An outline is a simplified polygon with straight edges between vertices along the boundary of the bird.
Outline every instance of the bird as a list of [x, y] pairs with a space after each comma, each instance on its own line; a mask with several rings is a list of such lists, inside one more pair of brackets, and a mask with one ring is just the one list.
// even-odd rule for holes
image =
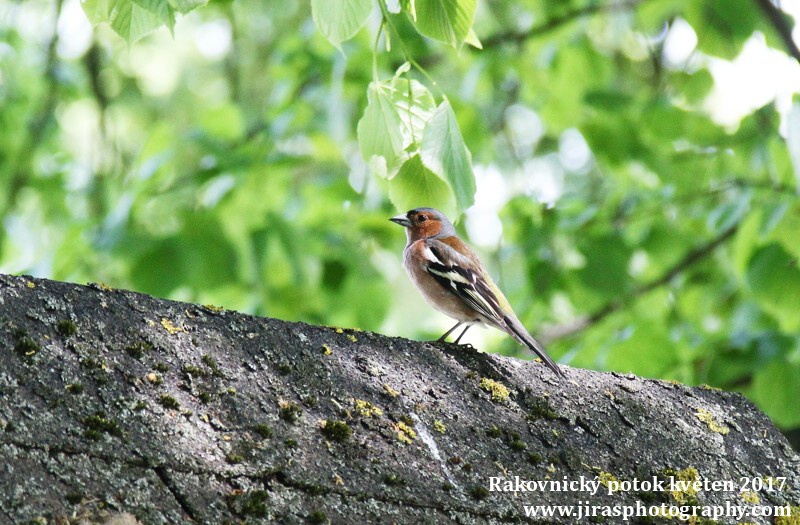
[[427, 207], [420, 207], [388, 219], [406, 229], [407, 241], [403, 254], [403, 264], [411, 280], [431, 306], [458, 322], [439, 338], [439, 342], [443, 341], [455, 330], [463, 325], [467, 325], [455, 341], [456, 345], [472, 325], [479, 324], [488, 325], [505, 332], [534, 353], [560, 378], [565, 378], [564, 373], [548, 354], [543, 346], [533, 338], [519, 320], [508, 301], [494, 282], [474, 251], [459, 238], [452, 223], [441, 211]]

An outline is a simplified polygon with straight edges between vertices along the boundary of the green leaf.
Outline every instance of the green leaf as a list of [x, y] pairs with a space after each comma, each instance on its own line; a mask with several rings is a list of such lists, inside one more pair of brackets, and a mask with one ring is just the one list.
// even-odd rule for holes
[[684, 0], [663, 0], [656, 2], [644, 2], [640, 4], [632, 11], [632, 15], [636, 17], [636, 27], [645, 33], [653, 34], [657, 34], [664, 30], [664, 25], [666, 20], [670, 20], [681, 14], [685, 9]]
[[770, 415], [777, 425], [787, 428], [796, 427], [800, 422], [800, 405], [797, 401], [797, 394], [800, 390], [800, 367], [791, 364], [779, 358], [758, 369], [753, 379], [753, 388], [752, 397], [757, 404]]
[[459, 213], [473, 204], [476, 188], [474, 175], [469, 152], [464, 142], [456, 118], [449, 103], [446, 99], [436, 110], [424, 130], [420, 157], [425, 167], [449, 183], [454, 193]]
[[145, 36], [161, 26], [166, 26], [171, 32], [175, 24], [174, 10], [170, 2], [166, 0], [84, 0], [82, 4], [84, 11], [89, 19], [93, 24], [108, 23], [117, 34], [130, 44]]
[[399, 67], [391, 82], [371, 83], [368, 92], [368, 105], [362, 118], [358, 123], [357, 134], [362, 155], [370, 166], [372, 172], [386, 178], [393, 177], [402, 164], [419, 149], [424, 133], [424, 129], [436, 109], [434, 98], [428, 89], [418, 81], [400, 76], [408, 70], [408, 63]]
[[94, 25], [109, 21], [109, 17], [110, 9], [109, 2], [114, 0], [82, 0], [81, 5], [83, 10], [90, 22]]
[[797, 241], [800, 230], [800, 201], [795, 199], [784, 209], [781, 207], [776, 207], [770, 215], [766, 216], [760, 232], [763, 235], [769, 234], [769, 239], [778, 242], [790, 253], [796, 258], [800, 260], [800, 243]]
[[595, 236], [586, 236], [585, 241], [579, 245], [586, 260], [585, 266], [578, 271], [579, 279], [592, 294], [606, 298], [615, 298], [630, 288], [631, 280], [628, 269], [631, 253], [621, 237], [612, 233], [607, 233]]
[[[559, 48], [553, 58], [548, 75], [527, 88], [534, 97], [541, 100], [542, 107], [536, 110], [547, 124], [548, 132], [558, 133], [570, 127], [574, 127], [593, 113], [587, 114], [583, 101], [591, 92], [605, 92], [606, 101], [601, 103], [610, 105], [604, 109], [616, 112], [614, 117], [623, 116], [625, 110], [629, 111], [630, 105], [622, 106], [624, 99], [631, 95], [609, 87], [616, 85], [612, 82], [602, 83], [607, 74], [604, 62], [595, 59], [596, 53], [586, 41], [578, 41], [573, 44]], [[595, 115], [604, 119], [603, 115]]]
[[212, 108], [205, 109], [199, 113], [199, 119], [203, 129], [212, 136], [219, 139], [232, 141], [241, 137], [245, 130], [245, 126], [244, 119], [240, 112], [240, 107], [236, 105], [228, 103]]
[[314, 22], [318, 29], [327, 39], [334, 46], [341, 50], [341, 43], [353, 37], [365, 24], [372, 10], [373, 4], [372, 0], [311, 0], [312, 14]]
[[689, 104], [700, 104], [707, 96], [714, 84], [714, 80], [709, 70], [704, 68], [693, 73], [679, 72], [672, 75], [672, 80], [679, 93], [683, 95]]
[[707, 223], [710, 230], [720, 233], [741, 222], [750, 209], [751, 193], [747, 191], [744, 191], [728, 202], [723, 203], [712, 210], [708, 216]]
[[793, 331], [800, 329], [800, 278], [800, 271], [797, 260], [793, 255], [785, 250], [782, 244], [773, 242], [759, 249], [750, 260], [746, 276], [747, 282], [758, 302], [765, 310], [777, 318], [784, 330]]
[[401, 9], [406, 11], [414, 22], [418, 21], [417, 20], [417, 16], [416, 11], [415, 0], [400, 0], [400, 5]]
[[800, 103], [795, 102], [788, 114], [787, 119], [787, 135], [786, 142], [792, 164], [794, 169], [794, 173], [798, 189], [800, 189]]
[[473, 29], [472, 27], [465, 38], [464, 42], [478, 49], [483, 49], [482, 44]]
[[405, 160], [403, 135], [401, 129], [402, 121], [392, 98], [392, 90], [386, 84], [371, 82], [368, 89], [368, 104], [357, 126], [357, 137], [363, 158], [373, 166], [375, 162], [374, 156], [384, 160], [385, 166], [389, 177], [400, 165]]
[[196, 8], [201, 6], [205, 6], [208, 2], [208, 0], [168, 0], [171, 7], [176, 11], [183, 14], [187, 13]]
[[395, 177], [389, 181], [389, 196], [398, 211], [404, 212], [417, 207], [426, 206], [438, 209], [450, 217], [456, 217], [455, 197], [448, 183], [425, 167], [418, 155], [414, 155], [404, 163]]
[[732, 265], [738, 276], [743, 277], [746, 272], [748, 263], [759, 239], [759, 228], [763, 220], [763, 211], [760, 209], [755, 209], [747, 217], [743, 219], [736, 233], [732, 244], [731, 261]]
[[418, 31], [425, 36], [452, 46], [456, 48], [460, 46], [469, 35], [474, 19], [477, 4], [477, 0], [415, 0], [407, 10], [415, 24]]
[[741, 46], [753, 33], [757, 28], [762, 16], [755, 3], [748, 0], [708, 0], [704, 2], [693, 2], [687, 3], [683, 14], [694, 28], [701, 29], [703, 37], [699, 39], [698, 45], [699, 49], [708, 54], [732, 60], [741, 50]]
[[422, 140], [425, 127], [436, 109], [436, 104], [433, 96], [427, 88], [416, 80], [409, 80], [397, 77], [393, 78], [391, 96], [396, 108], [402, 124], [403, 144], [403, 149], [407, 149], [412, 145], [419, 145]]

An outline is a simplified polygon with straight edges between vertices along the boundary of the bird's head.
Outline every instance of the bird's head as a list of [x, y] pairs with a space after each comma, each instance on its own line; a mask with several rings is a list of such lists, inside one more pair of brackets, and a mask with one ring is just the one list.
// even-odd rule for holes
[[455, 235], [455, 229], [445, 215], [436, 209], [423, 207], [413, 209], [404, 214], [393, 217], [389, 220], [406, 228], [409, 242], [413, 242], [417, 240], [422, 239]]

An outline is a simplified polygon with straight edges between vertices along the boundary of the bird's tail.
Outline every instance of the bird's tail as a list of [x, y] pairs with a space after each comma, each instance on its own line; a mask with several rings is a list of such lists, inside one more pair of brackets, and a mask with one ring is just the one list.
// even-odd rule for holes
[[531, 350], [554, 372], [560, 377], [566, 379], [565, 374], [547, 353], [544, 347], [539, 342], [535, 340], [514, 316], [505, 316], [504, 319], [507, 330], [506, 331], [519, 342]]

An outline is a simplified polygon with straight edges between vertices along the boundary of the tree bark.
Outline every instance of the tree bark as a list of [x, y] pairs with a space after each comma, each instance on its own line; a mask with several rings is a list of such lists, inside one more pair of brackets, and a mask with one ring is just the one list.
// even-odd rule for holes
[[[26, 277], [0, 276], [0, 524], [44, 518], [50, 523], [235, 523], [577, 523], [574, 517], [526, 518], [524, 505], [600, 506], [595, 512], [626, 506], [733, 505], [742, 507], [800, 505], [800, 459], [765, 415], [739, 394], [657, 380], [563, 367], [570, 381], [561, 381], [541, 363], [485, 354], [468, 347], [411, 341], [372, 333], [280, 321], [92, 285], [84, 286]], [[732, 489], [669, 490], [669, 480], [733, 482]], [[662, 518], [632, 517], [626, 523], [660, 523]], [[647, 481], [654, 486], [626, 488], [614, 483]], [[584, 522], [624, 523], [621, 517], [593, 518]], [[748, 517], [750, 523], [782, 523], [774, 518]], [[741, 479], [762, 481], [743, 493]], [[589, 482], [603, 481], [591, 495]], [[713, 523], [734, 523], [728, 516]], [[516, 492], [489, 489], [518, 488]]]

